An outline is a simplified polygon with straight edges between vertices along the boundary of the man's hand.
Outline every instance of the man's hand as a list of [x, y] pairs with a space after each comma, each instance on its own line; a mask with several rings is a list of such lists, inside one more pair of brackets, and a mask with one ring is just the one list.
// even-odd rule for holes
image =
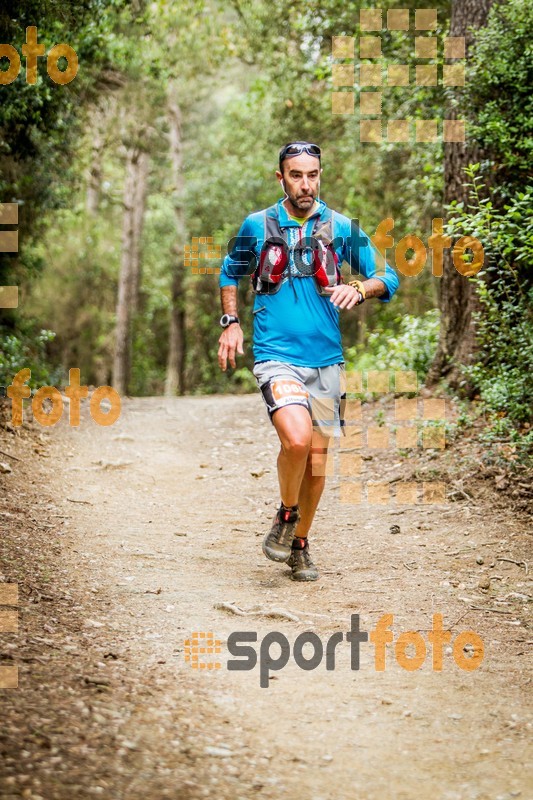
[[341, 284], [334, 287], [325, 287], [325, 292], [331, 295], [330, 300], [334, 305], [342, 309], [343, 308], [350, 309], [362, 302], [363, 298], [361, 294], [356, 287], [345, 284]]
[[223, 331], [219, 339], [219, 343], [218, 360], [220, 368], [226, 372], [228, 358], [232, 368], [236, 368], [235, 353], [244, 354], [243, 345], [243, 332], [241, 326], [237, 323], [232, 323]]

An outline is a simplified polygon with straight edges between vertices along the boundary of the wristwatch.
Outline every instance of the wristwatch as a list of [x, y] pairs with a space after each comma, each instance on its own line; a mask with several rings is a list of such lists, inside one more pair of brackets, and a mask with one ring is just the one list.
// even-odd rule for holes
[[358, 305], [364, 302], [366, 298], [366, 291], [364, 286], [362, 282], [358, 280], [353, 280], [348, 283], [348, 285], [355, 287], [359, 293], [361, 297], [361, 299], [357, 305]]
[[224, 328], [226, 328], [233, 323], [239, 323], [239, 318], [236, 316], [227, 314], [223, 314], [220, 320], [220, 325]]

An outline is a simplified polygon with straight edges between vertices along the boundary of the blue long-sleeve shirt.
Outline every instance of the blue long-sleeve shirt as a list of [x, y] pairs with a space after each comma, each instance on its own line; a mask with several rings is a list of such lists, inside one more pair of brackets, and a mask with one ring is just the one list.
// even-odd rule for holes
[[[397, 274], [389, 264], [384, 261], [384, 268], [378, 272], [376, 268], [376, 250], [367, 235], [346, 216], [330, 210], [323, 201], [318, 201], [318, 209], [301, 225], [290, 217], [280, 199], [275, 207], [281, 229], [286, 229], [291, 276], [285, 275], [279, 290], [273, 294], [256, 294], [253, 307], [254, 323], [253, 348], [255, 361], [274, 360], [306, 367], [322, 367], [344, 361], [339, 321], [340, 308], [334, 306], [329, 297], [318, 294], [314, 276], [302, 277], [294, 262], [292, 247], [305, 237], [310, 237], [317, 217], [324, 221], [333, 213], [332, 244], [341, 265], [346, 260], [352, 273], [359, 273], [366, 278], [378, 277], [385, 284], [387, 292], [378, 299], [383, 302], [389, 302], [399, 286]], [[265, 238], [265, 210], [248, 215], [222, 264], [219, 281], [220, 287], [235, 285], [246, 275], [250, 275], [255, 266], [252, 256], [258, 261]]]

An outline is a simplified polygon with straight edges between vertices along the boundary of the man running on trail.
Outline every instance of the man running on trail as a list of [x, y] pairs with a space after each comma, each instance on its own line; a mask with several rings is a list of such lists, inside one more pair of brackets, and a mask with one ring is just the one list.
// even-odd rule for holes
[[[240, 278], [251, 274], [254, 302], [254, 374], [281, 444], [277, 465], [281, 503], [270, 531], [265, 536], [262, 549], [268, 559], [289, 564], [293, 580], [316, 580], [319, 574], [310, 556], [308, 535], [325, 483], [324, 469], [330, 437], [343, 434], [346, 380], [339, 322], [340, 309], [349, 310], [374, 296], [388, 303], [399, 285], [395, 271], [387, 264], [377, 279], [373, 245], [364, 233], [345, 216], [331, 210], [319, 197], [322, 152], [316, 144], [300, 141], [287, 144], [280, 151], [276, 176], [286, 194], [273, 207], [248, 215], [222, 264], [220, 278], [223, 331], [219, 340], [218, 360], [222, 371], [227, 369], [227, 360], [234, 369], [236, 353], [243, 354], [243, 334], [237, 314], [237, 289]], [[365, 280], [344, 283], [339, 269], [345, 260], [353, 273], [360, 273]]]

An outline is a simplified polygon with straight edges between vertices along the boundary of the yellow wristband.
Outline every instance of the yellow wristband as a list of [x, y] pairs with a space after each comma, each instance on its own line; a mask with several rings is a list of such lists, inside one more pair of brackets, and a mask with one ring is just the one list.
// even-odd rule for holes
[[348, 283], [348, 285], [353, 286], [357, 289], [362, 296], [364, 301], [366, 298], [366, 291], [364, 286], [362, 282], [358, 280], [353, 280]]

